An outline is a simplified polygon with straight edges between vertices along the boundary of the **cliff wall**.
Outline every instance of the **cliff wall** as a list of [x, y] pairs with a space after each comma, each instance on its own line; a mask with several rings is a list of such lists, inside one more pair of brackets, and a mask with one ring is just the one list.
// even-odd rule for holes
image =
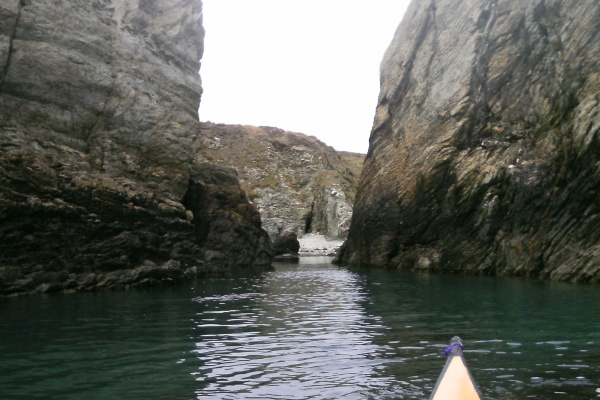
[[346, 238], [352, 215], [352, 208], [364, 155], [337, 151], [314, 137], [270, 127], [263, 127], [202, 123], [200, 153], [208, 160], [217, 164], [235, 168], [245, 191], [257, 207], [261, 215], [263, 228], [268, 231], [272, 240], [286, 232], [294, 232], [299, 238], [305, 233], [320, 233], [331, 239]]
[[172, 280], [195, 273], [227, 269], [235, 265], [266, 264], [271, 260], [270, 241], [260, 226], [259, 214], [248, 202], [233, 172], [197, 160], [198, 107], [201, 93], [199, 63], [203, 49], [202, 9], [199, 0], [131, 0], [57, 1], [2, 0], [0, 12], [0, 294], [86, 289]]
[[593, 0], [490, 0], [413, 0], [381, 64], [381, 88], [369, 150], [362, 173], [349, 237], [339, 258], [340, 262], [399, 268], [485, 274], [521, 275], [572, 281], [600, 281], [600, 23], [600, 3]]

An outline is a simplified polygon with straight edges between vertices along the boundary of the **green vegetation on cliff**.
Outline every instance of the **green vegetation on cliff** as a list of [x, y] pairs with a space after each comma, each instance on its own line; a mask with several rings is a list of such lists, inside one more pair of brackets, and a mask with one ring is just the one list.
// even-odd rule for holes
[[364, 155], [336, 151], [314, 137], [270, 127], [261, 127], [207, 123], [202, 123], [200, 134], [200, 154], [207, 160], [220, 165], [232, 167], [236, 170], [242, 185], [248, 196], [257, 206], [261, 214], [263, 225], [273, 239], [288, 230], [300, 235], [310, 232], [321, 233], [333, 238], [345, 237], [349, 223]]

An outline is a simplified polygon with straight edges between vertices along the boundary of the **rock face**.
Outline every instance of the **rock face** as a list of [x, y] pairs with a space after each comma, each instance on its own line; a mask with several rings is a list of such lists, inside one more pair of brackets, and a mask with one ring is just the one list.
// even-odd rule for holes
[[398, 268], [530, 276], [569, 281], [600, 281], [600, 106], [600, 3], [596, 1], [529, 0], [516, 2], [508, 0], [413, 0], [381, 65], [381, 90], [368, 152], [360, 182], [351, 229], [338, 262]]
[[305, 233], [321, 233], [332, 239], [346, 238], [352, 215], [352, 206], [364, 155], [336, 151], [315, 138], [270, 127], [261, 127], [203, 123], [200, 135], [202, 156], [214, 163], [235, 168], [239, 176], [242, 186], [261, 214], [263, 228], [267, 230], [272, 240], [286, 232], [294, 232], [299, 238]]
[[0, 5], [0, 294], [87, 289], [179, 279], [197, 272], [207, 273], [237, 265], [269, 264], [272, 254], [267, 234], [260, 227], [260, 218], [240, 188], [234, 172], [197, 160], [198, 107], [201, 91], [198, 73], [203, 41], [201, 1], [194, 0], [113, 0], [60, 2], [48, 1], [4, 0]]
[[296, 235], [294, 232], [286, 232], [276, 238], [274, 242], [274, 252], [276, 256], [288, 253], [293, 253], [297, 254], [300, 249], [300, 244]]
[[275, 261], [284, 260], [298, 260], [299, 258], [300, 243], [295, 232], [291, 232], [287, 231], [280, 235], [275, 239], [273, 243], [275, 256]]
[[347, 237], [353, 210], [345, 194], [340, 185], [332, 185], [321, 188], [312, 204], [312, 209], [310, 214], [312, 226], [310, 232], [319, 233], [323, 233], [329, 240], [343, 239]]

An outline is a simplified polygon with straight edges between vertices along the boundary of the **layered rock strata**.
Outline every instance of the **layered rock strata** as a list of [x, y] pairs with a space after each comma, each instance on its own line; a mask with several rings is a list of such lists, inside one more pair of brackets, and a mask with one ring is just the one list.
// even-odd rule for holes
[[516, 2], [508, 0], [413, 0], [382, 62], [380, 95], [368, 153], [361, 178], [349, 238], [338, 261], [384, 267], [485, 274], [521, 275], [571, 281], [600, 281], [600, 35], [600, 3], [594, 1], [530, 0]]
[[195, 273], [208, 273], [238, 265], [268, 264], [272, 256], [271, 246], [257, 211], [250, 205], [233, 172], [201, 161], [197, 155], [198, 108], [201, 91], [198, 69], [203, 47], [202, 13], [200, 0], [109, 0], [68, 2], [5, 0], [0, 5], [0, 294], [11, 294], [71, 290], [151, 283], [179, 279]]
[[306, 233], [320, 233], [331, 239], [346, 238], [352, 215], [352, 206], [364, 155], [337, 151], [313, 137], [276, 128], [206, 123], [202, 123], [200, 135], [202, 145], [200, 149], [202, 156], [214, 163], [235, 168], [243, 187], [261, 214], [263, 228], [267, 230], [272, 240], [287, 232], [294, 232], [299, 238]]

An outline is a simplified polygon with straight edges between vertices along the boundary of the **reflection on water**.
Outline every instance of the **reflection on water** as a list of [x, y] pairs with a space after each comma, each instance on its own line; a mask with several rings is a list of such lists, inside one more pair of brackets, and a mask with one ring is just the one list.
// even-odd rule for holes
[[[560, 399], [567, 393], [569, 399], [587, 399], [600, 398], [600, 309], [600, 288], [523, 279], [420, 274], [382, 271], [365, 271], [365, 288], [370, 300], [365, 309], [370, 312], [375, 309], [385, 325], [393, 328], [387, 332], [383, 343], [376, 337], [375, 342], [388, 347], [387, 356], [403, 361], [391, 366], [387, 372], [399, 379], [406, 376], [409, 383], [420, 382], [433, 375], [433, 368], [441, 362], [439, 353], [449, 338], [456, 334], [460, 335], [467, 345], [466, 356], [475, 377], [486, 399]], [[432, 381], [421, 385], [429, 390]]]
[[383, 365], [378, 355], [383, 349], [371, 341], [385, 329], [379, 317], [367, 314], [361, 304], [366, 301], [358, 275], [341, 268], [316, 264], [310, 265], [304, 264], [300, 267], [283, 268], [250, 284], [233, 288], [233, 293], [195, 298], [200, 307], [196, 321], [197, 356], [205, 363], [195, 375], [204, 386], [196, 392], [201, 399], [266, 399], [275, 398], [298, 399], [336, 399], [365, 398], [374, 391], [384, 392], [393, 382], [392, 377], [383, 377], [376, 372]]
[[453, 335], [459, 334], [467, 344], [466, 357], [486, 400], [527, 399], [553, 400], [558, 399], [583, 400], [600, 399], [600, 287], [516, 279], [421, 274], [378, 270], [351, 270], [331, 265], [327, 258], [307, 258], [300, 264], [277, 264], [270, 270], [244, 271], [237, 275], [147, 290], [0, 300], [0, 399], [8, 399], [300, 399], [427, 399], [444, 362], [441, 352]]
[[235, 286], [225, 288], [205, 287], [206, 294], [194, 299], [199, 308], [195, 322], [196, 355], [203, 365], [194, 375], [200, 385], [196, 392], [199, 398], [334, 399], [427, 399], [444, 362], [441, 352], [453, 335], [460, 334], [468, 345], [466, 354], [486, 399], [561, 398], [567, 392], [570, 399], [590, 399], [600, 395], [600, 350], [600, 310], [597, 306], [600, 295], [596, 287], [512, 279], [415, 274], [396, 271], [366, 270], [354, 271], [336, 267], [316, 258], [297, 266], [277, 265], [276, 270], [261, 277], [235, 281]]

